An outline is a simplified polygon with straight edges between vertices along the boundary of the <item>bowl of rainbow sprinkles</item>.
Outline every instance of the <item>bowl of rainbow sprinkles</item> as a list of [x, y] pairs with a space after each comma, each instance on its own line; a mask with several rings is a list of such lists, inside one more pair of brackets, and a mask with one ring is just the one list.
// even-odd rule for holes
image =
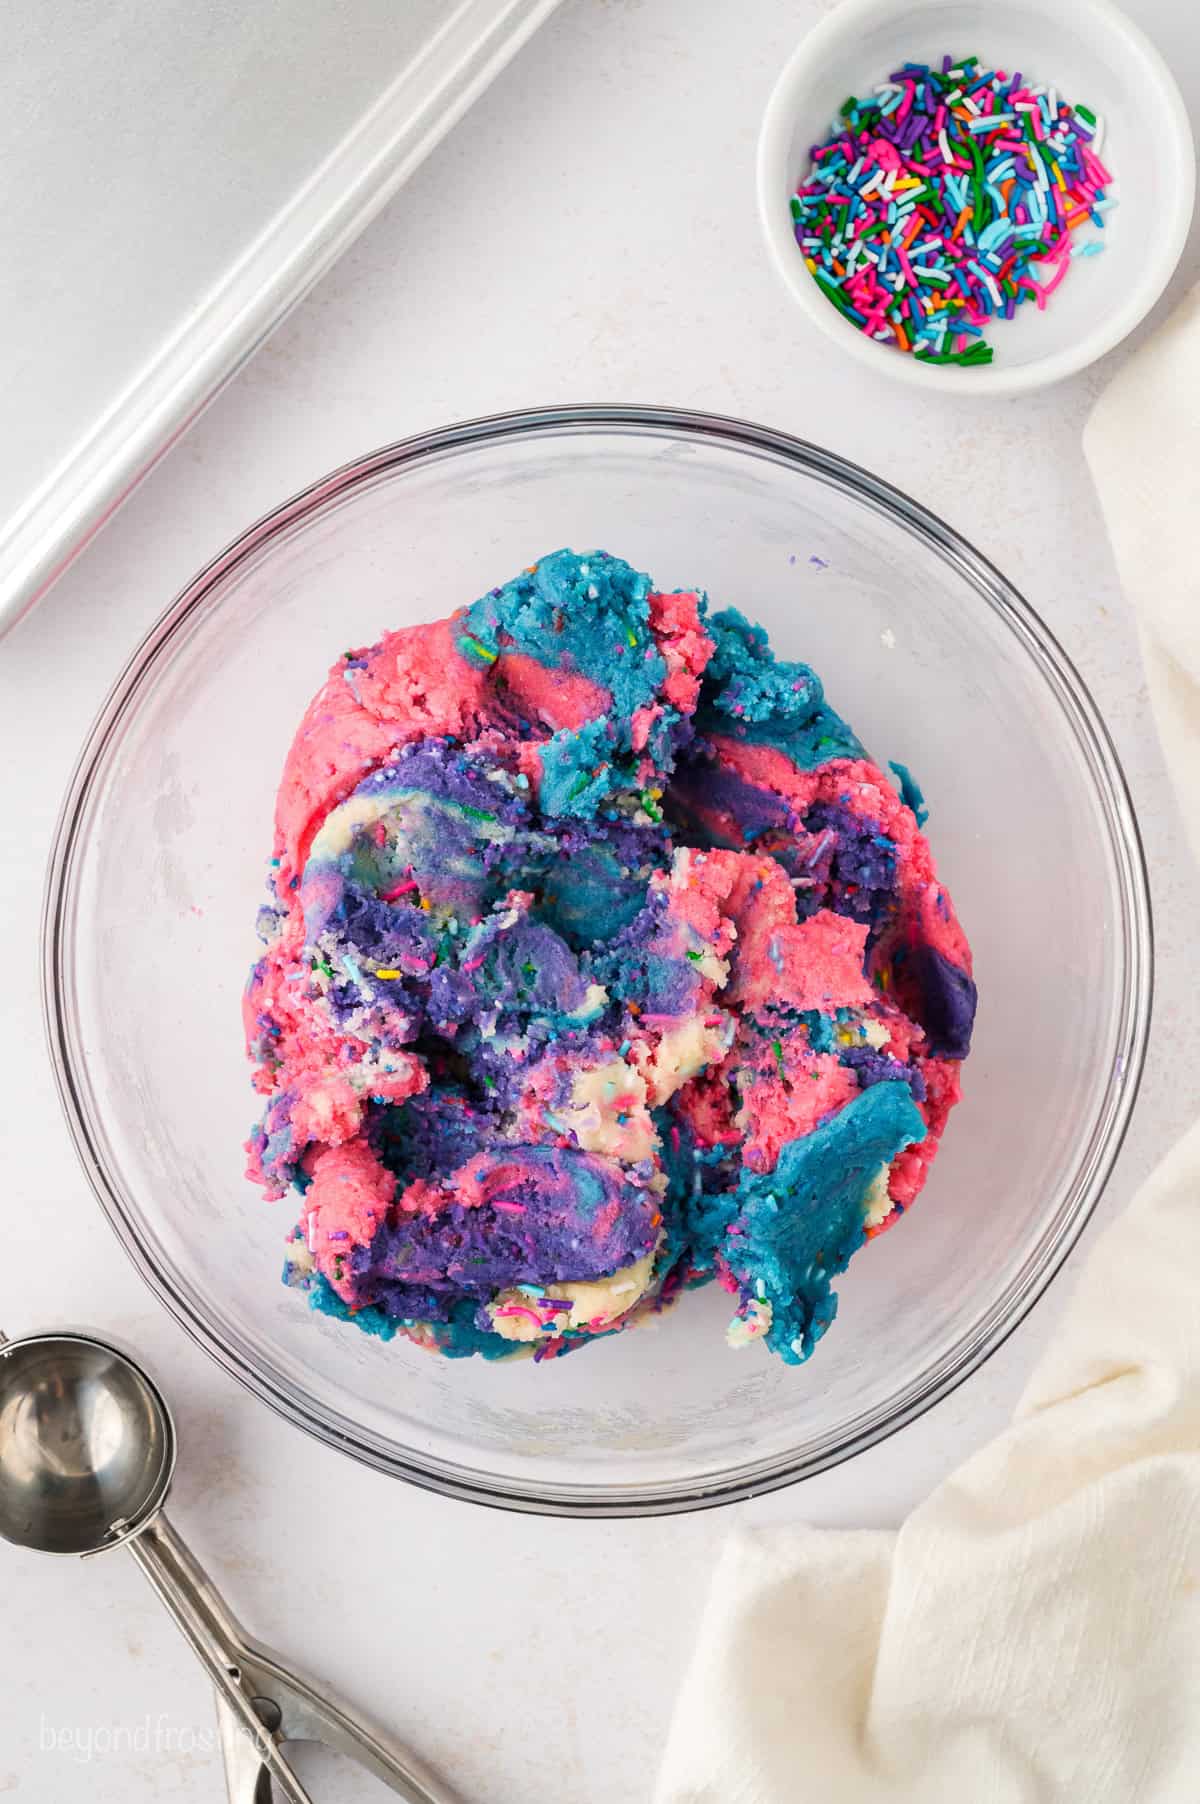
[[901, 379], [970, 393], [1027, 391], [1075, 374], [1119, 343], [1151, 309], [1171, 277], [1186, 239], [1194, 202], [1194, 149], [1186, 112], [1171, 70], [1132, 22], [1104, 0], [1076, 0], [1051, 8], [1026, 0], [1001, 12], [955, 0], [848, 0], [811, 32], [783, 69], [768, 105], [759, 144], [758, 193], [762, 225], [775, 265], [804, 313], [852, 354]]

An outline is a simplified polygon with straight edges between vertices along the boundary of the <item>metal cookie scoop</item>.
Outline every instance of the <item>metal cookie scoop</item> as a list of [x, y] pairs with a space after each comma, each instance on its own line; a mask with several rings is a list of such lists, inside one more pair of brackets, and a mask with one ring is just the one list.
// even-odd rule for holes
[[316, 1740], [356, 1760], [410, 1804], [456, 1804], [455, 1795], [381, 1733], [358, 1721], [334, 1695], [287, 1667], [275, 1653], [250, 1639], [161, 1511], [176, 1464], [176, 1436], [169, 1409], [155, 1385], [129, 1357], [104, 1343], [74, 1332], [9, 1340], [0, 1332], [0, 1536], [19, 1546], [49, 1553], [85, 1556], [125, 1543], [176, 1621], [216, 1686], [227, 1781], [232, 1804], [270, 1804], [272, 1780], [290, 1804], [314, 1804], [282, 1750], [287, 1741]]

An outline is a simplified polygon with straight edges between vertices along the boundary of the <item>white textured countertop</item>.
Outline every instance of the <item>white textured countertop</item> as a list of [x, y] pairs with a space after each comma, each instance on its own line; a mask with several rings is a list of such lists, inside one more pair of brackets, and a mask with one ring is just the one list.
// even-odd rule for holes
[[[647, 1794], [680, 1664], [687, 1656], [714, 1549], [736, 1521], [889, 1525], [1005, 1417], [1070, 1287], [1069, 1273], [988, 1365], [940, 1407], [884, 1446], [802, 1487], [736, 1509], [648, 1523], [545, 1522], [438, 1500], [361, 1469], [279, 1422], [196, 1351], [140, 1284], [92, 1201], [61, 1122], [39, 1018], [37, 940], [42, 875], [60, 796], [89, 720], [135, 642], [199, 564], [269, 505], [356, 452], [454, 418], [540, 402], [620, 400], [692, 405], [741, 415], [818, 440], [911, 491], [1003, 568], [1066, 644], [1105, 713], [1132, 787], [1150, 862], [1158, 941], [1157, 1030], [1135, 1121], [1099, 1215], [1109, 1218], [1200, 1103], [1200, 1044], [1193, 1001], [1175, 1001], [1195, 972], [1195, 876], [1162, 776], [1135, 645], [1079, 450], [1080, 427], [1109, 365], [1034, 400], [992, 407], [929, 400], [865, 375], [806, 330], [766, 262], [753, 212], [753, 146], [772, 76], [822, 0], [565, 0], [561, 10], [339, 265], [164, 462], [50, 596], [0, 649], [0, 908], [6, 963], [3, 1063], [4, 1237], [0, 1263], [0, 1322], [10, 1334], [80, 1321], [133, 1342], [166, 1383], [177, 1409], [183, 1453], [172, 1513], [250, 1626], [404, 1734], [479, 1804], [536, 1796], [567, 1804], [622, 1804]], [[207, 1684], [128, 1557], [59, 1563], [0, 1548], [0, 1797], [51, 1804], [213, 1800], [224, 1796]], [[1141, 0], [1132, 8], [1172, 61], [1195, 116], [1200, 112], [1200, 25], [1177, 0]], [[383, 1792], [319, 1759], [306, 1764], [319, 1798], [360, 1800]], [[1175, 293], [1200, 270], [1195, 233]]]

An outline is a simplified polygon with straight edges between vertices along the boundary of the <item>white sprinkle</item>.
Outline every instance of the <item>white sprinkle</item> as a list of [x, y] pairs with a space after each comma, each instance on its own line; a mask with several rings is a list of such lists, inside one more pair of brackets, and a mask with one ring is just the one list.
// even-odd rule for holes
[[892, 629], [886, 627], [880, 634], [881, 643], [887, 650], [894, 650], [897, 644], [896, 637]]

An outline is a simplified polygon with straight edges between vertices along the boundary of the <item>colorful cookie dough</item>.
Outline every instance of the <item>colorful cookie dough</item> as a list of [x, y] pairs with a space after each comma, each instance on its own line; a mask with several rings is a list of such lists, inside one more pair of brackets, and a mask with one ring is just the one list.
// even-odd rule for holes
[[826, 701], [811, 669], [776, 660], [762, 631], [693, 593], [664, 594], [616, 556], [561, 550], [444, 622], [397, 631], [340, 659], [301, 722], [279, 788], [264, 954], [250, 976], [244, 1017], [264, 1113], [250, 1140], [250, 1172], [272, 1198], [300, 1193], [284, 1276], [319, 1309], [388, 1339], [397, 1333], [444, 1354], [553, 1356], [624, 1327], [711, 1277], [733, 1295], [732, 1343], [761, 1338], [788, 1363], [806, 1359], [837, 1310], [830, 1282], [920, 1191], [958, 1088], [976, 1005], [969, 950], [909, 802], [920, 803], [905, 771], [900, 796]]

